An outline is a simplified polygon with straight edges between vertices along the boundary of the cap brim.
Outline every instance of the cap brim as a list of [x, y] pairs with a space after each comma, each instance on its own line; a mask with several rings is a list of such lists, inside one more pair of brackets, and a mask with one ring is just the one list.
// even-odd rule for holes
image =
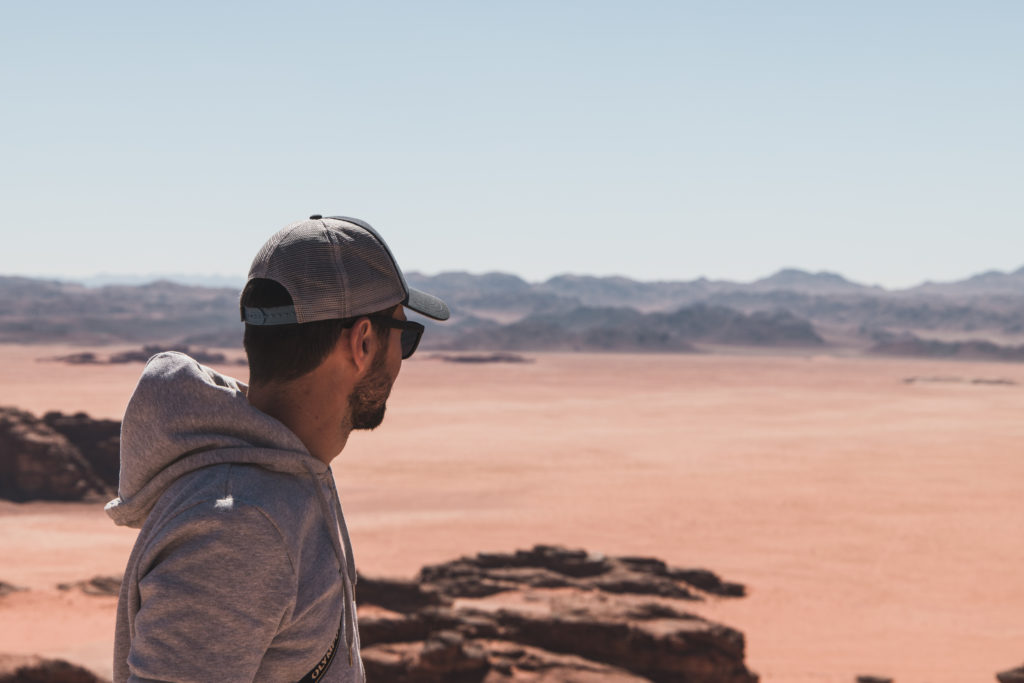
[[408, 290], [408, 296], [404, 305], [414, 311], [433, 319], [441, 321], [447, 320], [450, 316], [450, 311], [448, 307], [442, 300], [435, 296], [410, 287]]

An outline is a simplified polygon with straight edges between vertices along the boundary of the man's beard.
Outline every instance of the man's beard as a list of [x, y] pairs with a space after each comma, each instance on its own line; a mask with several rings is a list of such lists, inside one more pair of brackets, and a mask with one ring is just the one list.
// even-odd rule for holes
[[382, 423], [386, 408], [386, 401], [391, 390], [392, 382], [388, 375], [385, 360], [385, 353], [381, 351], [374, 360], [368, 373], [353, 389], [349, 399], [352, 429], [359, 430], [373, 430]]

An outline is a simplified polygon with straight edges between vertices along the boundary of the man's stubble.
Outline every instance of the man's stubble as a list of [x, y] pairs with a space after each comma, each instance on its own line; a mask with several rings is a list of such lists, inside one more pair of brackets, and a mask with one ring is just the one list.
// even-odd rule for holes
[[367, 375], [357, 383], [349, 397], [352, 430], [373, 430], [382, 423], [386, 409], [386, 401], [389, 395], [394, 381], [388, 374], [386, 364], [386, 355], [382, 350], [376, 356]]

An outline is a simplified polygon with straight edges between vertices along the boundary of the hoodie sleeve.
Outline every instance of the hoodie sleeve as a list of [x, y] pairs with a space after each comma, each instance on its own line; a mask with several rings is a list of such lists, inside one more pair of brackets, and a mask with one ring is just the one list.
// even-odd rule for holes
[[277, 527], [258, 508], [234, 501], [230, 496], [196, 505], [174, 518], [151, 540], [140, 563], [138, 580], [140, 608], [134, 619], [132, 640], [128, 661], [131, 682], [160, 681], [183, 683], [218, 681], [252, 681], [269, 646], [284, 619], [293, 608], [297, 585], [295, 572]]

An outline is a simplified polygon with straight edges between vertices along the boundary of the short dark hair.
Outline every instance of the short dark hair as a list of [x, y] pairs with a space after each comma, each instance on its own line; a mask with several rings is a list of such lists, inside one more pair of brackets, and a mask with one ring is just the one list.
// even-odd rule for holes
[[[243, 343], [248, 359], [250, 384], [263, 385], [273, 382], [294, 380], [312, 371], [321, 364], [336, 345], [344, 329], [351, 326], [356, 318], [343, 319], [331, 319], [299, 324], [260, 326], [246, 324]], [[241, 305], [262, 308], [292, 305], [293, 301], [287, 290], [273, 279], [253, 279], [248, 282], [241, 296]], [[385, 339], [390, 329], [370, 319], [372, 328], [379, 339]], [[377, 314], [391, 316], [395, 308], [390, 308]]]

